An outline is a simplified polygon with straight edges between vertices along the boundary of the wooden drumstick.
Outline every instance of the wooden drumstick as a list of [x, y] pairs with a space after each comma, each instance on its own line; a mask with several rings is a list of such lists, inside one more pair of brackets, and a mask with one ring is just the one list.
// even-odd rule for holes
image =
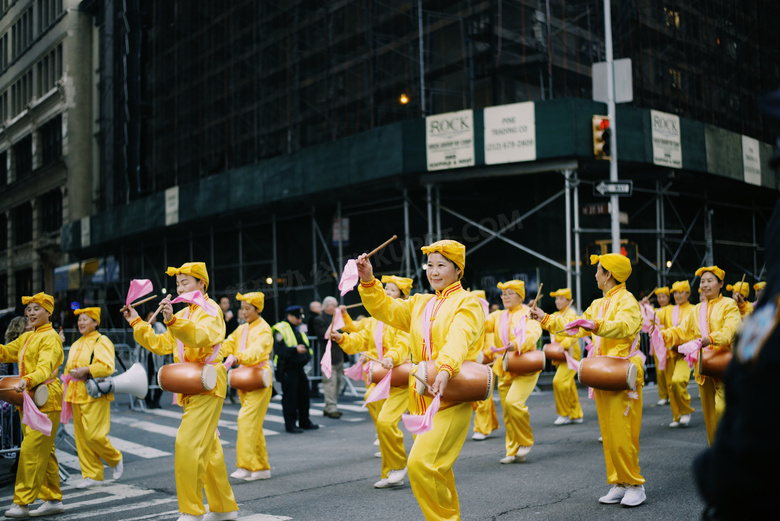
[[151, 322], [159, 313], [167, 302], [170, 302], [170, 294], [169, 294], [162, 300], [158, 308], [157, 309], [149, 319], [147, 322]]
[[393, 237], [389, 239], [366, 255], [368, 259], [386, 246], [392, 242], [397, 239], [397, 235], [393, 235]]
[[361, 302], [359, 303], [353, 304], [345, 306], [344, 307], [345, 311], [347, 309], [350, 309], [358, 307], [363, 306], [363, 303]]
[[530, 307], [532, 308], [536, 307], [537, 302], [540, 297], [543, 286], [543, 283], [540, 283], [536, 297], [533, 301], [531, 306]]
[[376, 358], [371, 356], [364, 352], [360, 354], [369, 360], [377, 362], [381, 364], [382, 364], [382, 361]]
[[435, 394], [433, 391], [431, 386], [424, 380], [415, 373], [411, 373], [418, 381], [425, 385], [427, 391], [431, 393], [431, 394]]
[[157, 298], [157, 295], [153, 295], [149, 297], [139, 301], [133, 303], [128, 306], [124, 306], [120, 311], [120, 312], [124, 312], [128, 307], [133, 308], [154, 299], [155, 298]]

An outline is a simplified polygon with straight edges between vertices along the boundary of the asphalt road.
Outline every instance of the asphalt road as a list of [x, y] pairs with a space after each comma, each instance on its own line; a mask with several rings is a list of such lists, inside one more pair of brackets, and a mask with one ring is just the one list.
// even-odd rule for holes
[[[498, 460], [504, 456], [504, 426], [482, 442], [468, 439], [454, 468], [463, 520], [499, 520], [628, 519], [635, 520], [698, 519], [703, 507], [697, 494], [691, 469], [693, 458], [707, 446], [696, 385], [690, 386], [695, 410], [689, 429], [668, 429], [671, 418], [670, 406], [655, 406], [658, 399], [656, 387], [645, 387], [640, 458], [648, 498], [645, 504], [633, 509], [598, 503], [597, 499], [608, 490], [594, 402], [579, 390], [586, 421], [581, 425], [552, 426], [556, 415], [552, 391], [534, 393], [528, 401], [536, 444], [524, 464], [501, 465]], [[272, 401], [265, 424], [273, 479], [253, 482], [230, 480], [240, 508], [239, 519], [246, 521], [305, 520], [319, 521], [414, 520], [423, 518], [409, 486], [378, 490], [372, 484], [380, 478], [380, 460], [374, 457], [374, 428], [369, 416], [357, 399], [345, 395], [342, 400], [344, 416], [338, 420], [321, 417], [322, 400], [312, 400], [312, 417], [322, 428], [298, 435], [284, 433], [278, 396]], [[66, 513], [50, 518], [60, 520], [175, 520], [178, 515], [173, 469], [174, 438], [182, 410], [169, 404], [157, 411], [130, 411], [125, 398], [120, 397], [112, 412], [111, 435], [125, 455], [125, 474], [119, 481], [84, 490], [73, 488], [80, 479], [77, 459], [64, 438], [57, 445], [61, 464], [73, 475], [63, 485]], [[236, 420], [239, 406], [225, 403], [220, 429], [228, 472], [235, 470]], [[0, 488], [0, 511], [5, 511], [12, 502], [13, 486]], [[407, 451], [413, 440], [407, 433]]]

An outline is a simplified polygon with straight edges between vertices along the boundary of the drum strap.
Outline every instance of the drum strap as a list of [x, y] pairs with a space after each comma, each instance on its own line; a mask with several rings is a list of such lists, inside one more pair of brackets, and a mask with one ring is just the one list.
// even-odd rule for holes
[[380, 361], [384, 358], [383, 347], [383, 339], [384, 323], [378, 320], [373, 334], [376, 349], [377, 353], [377, 357]]
[[[214, 347], [212, 353], [205, 361], [206, 364], [216, 365], [215, 359], [219, 353], [221, 347], [221, 343], [217, 343]], [[179, 358], [179, 362], [186, 362], [184, 351], [184, 346], [182, 341], [178, 338], [176, 339]], [[172, 405], [176, 405], [178, 402], [179, 393], [173, 393]], [[188, 303], [183, 319], [189, 319], [190, 313], [190, 308]]]
[[[22, 423], [31, 427], [32, 429], [37, 430], [47, 436], [51, 435], [52, 424], [48, 417], [39, 411], [36, 405], [30, 397], [28, 393], [24, 391], [23, 396], [23, 405], [22, 409], [23, 413]], [[35, 333], [35, 330], [26, 340], [24, 345], [20, 353], [19, 360], [20, 376], [24, 376], [22, 369], [23, 365], [23, 359], [28, 343]], [[51, 378], [41, 385], [47, 385], [55, 379]]]
[[676, 328], [679, 324], [680, 305], [676, 305], [673, 307], [672, 314], [672, 326]]
[[421, 327], [423, 335], [423, 340], [424, 344], [423, 348], [423, 356], [428, 356], [423, 360], [431, 360], [432, 356], [431, 335], [433, 311], [436, 303], [437, 298], [435, 296], [429, 300], [424, 309], [422, 315], [422, 322]]

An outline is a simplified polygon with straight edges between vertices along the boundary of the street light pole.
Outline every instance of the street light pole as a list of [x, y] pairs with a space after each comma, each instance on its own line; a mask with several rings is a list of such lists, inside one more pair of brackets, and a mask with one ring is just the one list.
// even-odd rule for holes
[[[615, 114], [616, 114], [612, 36], [611, 19], [611, 0], [604, 0], [605, 47], [607, 70], [607, 97], [608, 115], [611, 129], [610, 136], [610, 181], [618, 182], [618, 158], [616, 140], [617, 135]], [[619, 197], [611, 194], [610, 199], [612, 253], [620, 253], [621, 249], [620, 238], [619, 204]]]

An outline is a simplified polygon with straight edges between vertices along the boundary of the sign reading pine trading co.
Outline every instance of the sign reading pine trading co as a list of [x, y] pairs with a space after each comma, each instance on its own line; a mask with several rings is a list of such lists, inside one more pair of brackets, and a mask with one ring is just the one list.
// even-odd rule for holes
[[425, 117], [426, 130], [427, 169], [431, 171], [475, 166], [473, 113], [472, 109]]
[[681, 145], [680, 122], [679, 116], [662, 112], [651, 110], [651, 120], [653, 155], [653, 161], [655, 165], [667, 166], [675, 168], [682, 168], [682, 150]]
[[484, 117], [485, 164], [493, 164], [528, 161], [536, 161], [535, 122], [535, 108], [533, 102], [524, 102], [514, 104], [484, 108]]

